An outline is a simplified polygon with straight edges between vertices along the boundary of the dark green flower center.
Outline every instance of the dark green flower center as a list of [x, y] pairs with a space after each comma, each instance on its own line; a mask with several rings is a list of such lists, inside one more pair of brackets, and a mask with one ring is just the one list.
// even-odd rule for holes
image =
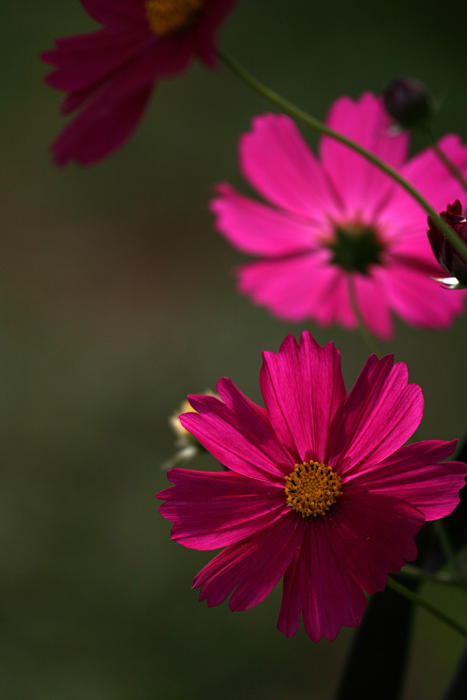
[[328, 245], [333, 254], [331, 262], [349, 272], [359, 272], [363, 274], [368, 274], [368, 269], [370, 265], [379, 264], [381, 254], [384, 250], [384, 246], [378, 238], [375, 231], [372, 227], [360, 225], [356, 225], [343, 228], [336, 227], [334, 241]]

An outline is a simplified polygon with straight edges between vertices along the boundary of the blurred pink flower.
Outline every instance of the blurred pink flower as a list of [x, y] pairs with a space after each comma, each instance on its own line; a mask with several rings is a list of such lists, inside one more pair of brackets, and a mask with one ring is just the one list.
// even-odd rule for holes
[[[383, 340], [393, 336], [392, 311], [413, 326], [440, 329], [448, 327], [464, 308], [464, 292], [454, 295], [435, 285], [429, 277], [440, 277], [441, 268], [435, 263], [426, 235], [426, 213], [401, 187], [362, 157], [329, 137], [321, 138], [318, 160], [307, 146], [293, 121], [284, 115], [268, 114], [254, 118], [251, 131], [240, 139], [240, 166], [245, 177], [270, 204], [266, 205], [239, 194], [227, 184], [219, 185], [211, 207], [217, 218], [216, 227], [237, 249], [262, 259], [238, 268], [238, 289], [281, 319], [296, 322], [311, 318], [323, 327], [336, 322], [349, 330], [357, 326], [353, 303], [357, 306], [370, 331]], [[462, 194], [462, 188], [429, 148], [407, 161], [409, 134], [395, 132], [380, 100], [367, 92], [357, 103], [346, 97], [339, 99], [332, 107], [326, 123], [335, 130], [353, 139], [396, 169], [424, 195], [437, 211]], [[467, 149], [454, 134], [439, 141], [440, 147], [463, 172], [467, 174]]]
[[81, 108], [80, 112], [65, 128], [51, 146], [56, 164], [64, 165], [72, 159], [85, 166], [102, 159], [120, 147], [129, 137], [141, 118], [156, 81], [184, 72], [193, 57], [198, 57], [211, 68], [217, 67], [215, 42], [217, 28], [234, 6], [235, 0], [81, 0], [85, 10], [104, 27], [91, 33], [59, 39], [55, 49], [45, 51], [41, 56], [42, 60], [58, 67], [44, 79], [50, 86], [67, 92], [60, 111], [67, 114]]
[[277, 627], [289, 638], [298, 631], [301, 613], [307, 634], [316, 642], [322, 636], [333, 641], [342, 625], [357, 626], [361, 621], [366, 604], [365, 592], [372, 593], [385, 589], [388, 572], [398, 572], [406, 560], [414, 560], [417, 553], [413, 538], [425, 521], [449, 515], [459, 501], [458, 490], [464, 485], [467, 465], [460, 462], [437, 463], [453, 453], [456, 442], [428, 441], [402, 446], [418, 427], [424, 410], [421, 387], [407, 384], [406, 364], [393, 364], [393, 357], [370, 357], [351, 391], [346, 393], [340, 366], [340, 356], [332, 343], [321, 348], [306, 330], [299, 346], [292, 335], [287, 336], [278, 353], [265, 352], [259, 381], [266, 409], [248, 400], [228, 378], [221, 379], [216, 387], [221, 400], [204, 395], [188, 397], [195, 412], [181, 415], [182, 425], [231, 472], [200, 472], [175, 468], [167, 473], [174, 486], [159, 493], [157, 497], [166, 501], [159, 509], [164, 518], [173, 522], [172, 538], [187, 547], [205, 551], [226, 546], [194, 579], [194, 587], [201, 587], [200, 600], [207, 599], [208, 607], [220, 604], [233, 592], [228, 606], [233, 610], [245, 610], [263, 601], [283, 576], [283, 598]]

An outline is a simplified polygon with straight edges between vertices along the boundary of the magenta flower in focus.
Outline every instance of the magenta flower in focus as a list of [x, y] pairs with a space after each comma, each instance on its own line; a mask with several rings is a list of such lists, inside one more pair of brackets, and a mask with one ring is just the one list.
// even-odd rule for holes
[[413, 538], [426, 520], [440, 519], [454, 510], [467, 472], [467, 465], [460, 462], [438, 462], [453, 453], [456, 442], [428, 441], [402, 446], [418, 427], [424, 410], [421, 387], [407, 384], [406, 364], [393, 364], [393, 357], [370, 357], [351, 391], [346, 393], [340, 366], [340, 356], [332, 343], [321, 348], [308, 332], [303, 332], [300, 347], [292, 335], [287, 336], [278, 353], [264, 352], [260, 380], [265, 409], [251, 402], [226, 377], [218, 382], [217, 390], [221, 400], [206, 396], [189, 396], [194, 412], [180, 416], [183, 426], [230, 471], [210, 473], [174, 468], [167, 475], [174, 485], [156, 496], [166, 501], [159, 509], [164, 518], [173, 522], [172, 538], [187, 547], [202, 550], [226, 547], [195, 577], [193, 587], [201, 587], [200, 600], [207, 599], [208, 606], [218, 605], [230, 595], [229, 608], [243, 611], [263, 601], [283, 576], [283, 597], [277, 628], [289, 638], [297, 632], [302, 614], [306, 632], [316, 642], [323, 636], [333, 641], [342, 625], [357, 626], [361, 621], [366, 604], [365, 592], [372, 593], [385, 589], [388, 572], [398, 572], [406, 560], [414, 560], [417, 553]]
[[[464, 307], [464, 293], [453, 295], [431, 283], [430, 277], [439, 277], [441, 269], [434, 260], [426, 235], [426, 213], [401, 187], [362, 157], [328, 136], [321, 139], [318, 160], [307, 146], [293, 121], [283, 115], [267, 114], [253, 119], [252, 130], [240, 139], [240, 166], [246, 178], [269, 203], [264, 204], [240, 194], [227, 184], [220, 184], [212, 204], [218, 230], [237, 248], [261, 259], [238, 268], [238, 288], [280, 319], [296, 322], [311, 319], [323, 326], [337, 323], [349, 330], [357, 326], [352, 297], [370, 331], [383, 340], [393, 336], [392, 312], [413, 326], [440, 329], [448, 327]], [[367, 92], [357, 103], [344, 96], [334, 104], [327, 119], [329, 126], [364, 146], [396, 169], [423, 194], [437, 211], [462, 193], [461, 186], [429, 148], [407, 161], [409, 133], [395, 133], [381, 100]], [[439, 145], [458, 168], [467, 174], [467, 149], [454, 134], [442, 138]]]
[[156, 81], [184, 72], [193, 57], [198, 57], [212, 69], [217, 65], [215, 42], [217, 28], [234, 6], [235, 0], [81, 0], [86, 11], [104, 27], [94, 32], [57, 40], [55, 49], [45, 51], [40, 58], [57, 68], [46, 77], [46, 82], [53, 87], [67, 92], [61, 107], [63, 115], [81, 109], [77, 116], [68, 124], [51, 146], [56, 164], [64, 165], [71, 160], [87, 165], [102, 159], [120, 147], [129, 137], [141, 118]]

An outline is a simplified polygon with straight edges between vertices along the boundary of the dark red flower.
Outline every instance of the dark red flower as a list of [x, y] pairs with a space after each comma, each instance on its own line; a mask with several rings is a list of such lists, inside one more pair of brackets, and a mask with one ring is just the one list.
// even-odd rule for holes
[[156, 81], [184, 72], [193, 57], [197, 57], [212, 69], [217, 63], [215, 42], [217, 29], [235, 4], [235, 0], [80, 0], [86, 11], [103, 27], [91, 33], [58, 39], [55, 48], [44, 52], [40, 57], [57, 68], [44, 79], [49, 85], [66, 93], [60, 112], [67, 114], [81, 108], [80, 112], [65, 128], [52, 145], [55, 163], [64, 165], [71, 160], [87, 165], [100, 160], [119, 148], [129, 138], [142, 116]]
[[[443, 232], [440, 230], [431, 217], [428, 217], [428, 221], [429, 229], [427, 233], [434, 254], [442, 268], [451, 276], [447, 278], [437, 278], [437, 281], [442, 281], [449, 289], [460, 289], [467, 288], [467, 264], [453, 247]], [[467, 244], [467, 220], [462, 214], [462, 205], [458, 199], [451, 205], [447, 204], [447, 211], [441, 212], [440, 216], [457, 234]]]

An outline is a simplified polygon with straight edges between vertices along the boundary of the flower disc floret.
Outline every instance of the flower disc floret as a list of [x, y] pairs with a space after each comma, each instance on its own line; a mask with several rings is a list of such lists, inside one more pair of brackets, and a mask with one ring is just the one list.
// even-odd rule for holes
[[288, 504], [304, 518], [311, 516], [315, 517], [325, 515], [337, 501], [338, 497], [342, 495], [340, 477], [327, 465], [313, 461], [295, 465], [294, 471], [285, 478], [286, 483], [285, 490]]
[[331, 262], [347, 272], [358, 272], [366, 275], [370, 273], [369, 269], [371, 265], [381, 264], [381, 254], [384, 250], [384, 246], [377, 236], [376, 232], [373, 227], [354, 225], [355, 226], [337, 227], [335, 234], [335, 239], [329, 246], [333, 254]]
[[191, 24], [203, 6], [203, 0], [146, 0], [145, 5], [146, 13], [149, 24], [152, 30], [158, 35], [163, 36], [182, 30]]

